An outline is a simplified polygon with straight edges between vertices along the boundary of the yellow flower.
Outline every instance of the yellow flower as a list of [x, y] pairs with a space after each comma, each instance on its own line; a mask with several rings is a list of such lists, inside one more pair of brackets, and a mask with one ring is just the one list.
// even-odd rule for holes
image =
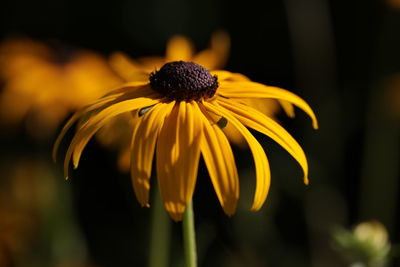
[[[154, 56], [150, 57], [143, 57], [135, 60], [130, 58], [122, 52], [116, 52], [111, 55], [110, 60], [110, 65], [121, 78], [128, 82], [136, 81], [141, 82], [147, 82], [151, 72], [162, 67], [166, 62], [179, 61], [187, 61], [194, 62], [204, 67], [209, 70], [215, 70], [224, 67], [227, 61], [230, 48], [230, 39], [228, 34], [222, 31], [218, 31], [213, 34], [208, 48], [196, 53], [193, 44], [188, 38], [178, 35], [172, 37], [167, 44], [165, 56], [161, 57]], [[100, 130], [97, 136], [99, 141], [104, 145], [113, 147], [117, 147], [120, 151], [118, 159], [118, 166], [121, 171], [128, 172], [130, 167], [130, 155], [129, 142], [130, 136], [126, 128], [132, 128], [136, 124], [135, 119], [125, 113], [110, 120], [108, 124]], [[292, 106], [284, 101], [277, 101], [273, 99], [242, 98], [241, 101], [252, 106], [267, 115], [273, 117], [279, 110], [280, 104], [290, 117], [294, 117], [294, 112]], [[223, 130], [228, 137], [230, 141], [242, 147], [246, 147], [246, 141], [238, 131], [229, 123]], [[248, 79], [238, 74], [231, 78], [240, 79]], [[125, 130], [117, 131], [114, 129], [121, 129], [125, 128]]]
[[246, 127], [254, 129], [270, 137], [283, 147], [298, 161], [304, 172], [304, 182], [308, 184], [308, 167], [306, 157], [301, 147], [289, 133], [274, 120], [250, 106], [242, 103], [242, 99], [273, 99], [284, 100], [301, 108], [312, 118], [314, 127], [317, 128], [317, 120], [312, 110], [306, 102], [294, 94], [282, 89], [268, 86], [251, 81], [243, 75], [220, 70], [211, 72], [194, 62], [174, 61], [166, 64], [150, 74], [149, 81], [127, 83], [111, 93], [79, 111], [68, 121], [55, 143], [53, 154], [54, 159], [60, 143], [67, 130], [82, 116], [88, 116], [86, 122], [80, 126], [74, 136], [66, 153], [64, 164], [65, 177], [68, 177], [68, 169], [71, 158], [76, 169], [83, 150], [93, 135], [111, 119], [120, 114], [131, 112], [137, 119], [132, 135], [130, 148], [131, 158], [131, 175], [135, 193], [142, 206], [149, 206], [149, 197], [151, 170], [154, 153], [156, 154], [157, 177], [166, 210], [175, 221], [181, 220], [184, 211], [194, 192], [200, 155], [202, 155], [208, 169], [211, 180], [220, 203], [227, 215], [232, 215], [236, 210], [239, 193], [239, 180], [233, 153], [228, 140], [221, 128], [231, 124], [247, 141], [254, 158], [256, 174], [256, 188], [252, 210], [259, 210], [267, 197], [270, 181], [270, 170], [266, 155], [262, 147]]
[[47, 134], [56, 128], [60, 122], [64, 120], [69, 113], [84, 106], [105, 94], [115, 86], [123, 82], [112, 70], [105, 59], [94, 53], [86, 51], [56, 51], [41, 43], [26, 39], [12, 39], [0, 44], [0, 78], [4, 84], [0, 99], [0, 113], [1, 121], [14, 124], [19, 123], [29, 115], [30, 119], [34, 122], [32, 128], [36, 134]]
[[[116, 52], [111, 55], [110, 60], [110, 64], [115, 71], [126, 81], [141, 81], [146, 82], [151, 72], [162, 67], [166, 63], [174, 61], [184, 61], [197, 63], [209, 70], [215, 70], [223, 68], [227, 61], [230, 48], [230, 39], [228, 33], [221, 31], [217, 31], [212, 36], [209, 48], [196, 53], [193, 44], [190, 40], [183, 36], [178, 35], [174, 36], [168, 41], [166, 49], [165, 57], [143, 57], [136, 60], [130, 58], [122, 52]], [[242, 99], [243, 102], [251, 102], [250, 104], [267, 115], [272, 116], [278, 112], [280, 104], [289, 116], [294, 117], [294, 112], [292, 106], [283, 101], [267, 100], [260, 101], [257, 99]], [[240, 139], [240, 135], [237, 135], [229, 125], [224, 131], [231, 135], [236, 144], [241, 144], [244, 140]], [[246, 79], [246, 77], [237, 75], [241, 79]]]
[[[109, 62], [114, 71], [118, 74], [120, 78], [128, 82], [136, 81], [141, 82], [147, 82], [150, 74], [153, 70], [158, 69], [167, 62], [183, 60], [184, 61], [192, 61], [202, 65], [211, 70], [223, 67], [226, 63], [229, 52], [230, 44], [230, 39], [227, 33], [221, 31], [213, 34], [211, 40], [210, 47], [195, 54], [194, 44], [188, 38], [178, 35], [174, 36], [168, 41], [165, 56], [161, 57], [154, 56], [148, 57], [143, 57], [135, 60], [130, 58], [122, 52], [114, 52], [111, 56]], [[129, 172], [130, 166], [130, 152], [129, 147], [130, 137], [130, 131], [136, 123], [135, 118], [127, 114], [123, 114], [112, 119], [97, 133], [97, 139], [102, 145], [119, 149], [118, 164], [119, 170], [123, 172]], [[278, 106], [276, 103], [271, 101], [271, 103], [264, 103], [263, 108], [273, 113], [277, 112]], [[229, 131], [232, 139], [236, 144], [243, 145], [243, 140], [239, 138], [231, 128], [227, 127], [225, 131]]]

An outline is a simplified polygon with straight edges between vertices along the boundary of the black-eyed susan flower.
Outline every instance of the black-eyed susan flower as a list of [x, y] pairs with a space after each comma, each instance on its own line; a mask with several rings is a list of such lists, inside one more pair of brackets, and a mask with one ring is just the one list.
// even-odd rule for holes
[[114, 73], [105, 59], [93, 52], [77, 50], [58, 50], [39, 42], [28, 39], [10, 39], [0, 44], [0, 80], [4, 86], [0, 95], [0, 116], [3, 123], [16, 124], [28, 117], [34, 126], [30, 128], [37, 134], [44, 135], [50, 133], [71, 113], [100, 97], [117, 85], [123, 83], [122, 79]]
[[[151, 72], [162, 67], [165, 63], [173, 61], [188, 61], [195, 62], [211, 70], [224, 67], [229, 53], [230, 43], [230, 39], [228, 34], [222, 31], [218, 31], [213, 34], [211, 39], [210, 46], [203, 50], [196, 52], [193, 44], [186, 36], [176, 35], [169, 39], [164, 56], [150, 56], [133, 59], [121, 52], [114, 52], [110, 57], [109, 63], [112, 68], [121, 79], [127, 82], [133, 81], [146, 83]], [[130, 153], [129, 146], [130, 138], [129, 131], [136, 124], [135, 117], [128, 114], [123, 114], [112, 119], [97, 133], [97, 139], [105, 146], [117, 148], [119, 150], [118, 165], [120, 171], [129, 172], [130, 166]], [[271, 115], [278, 111], [278, 105], [275, 100], [268, 103], [264, 103], [263, 109], [268, 111]], [[231, 140], [240, 145], [244, 144], [243, 140], [228, 126], [225, 131], [232, 136]]]
[[[173, 36], [168, 42], [166, 48], [165, 57], [152, 56], [133, 59], [121, 52], [116, 52], [111, 55], [110, 60], [110, 64], [115, 71], [120, 77], [126, 81], [138, 81], [147, 82], [150, 74], [155, 70], [160, 68], [166, 63], [174, 61], [184, 61], [197, 63], [209, 70], [217, 70], [224, 67], [227, 61], [230, 48], [230, 39], [228, 34], [223, 31], [217, 31], [212, 36], [209, 47], [196, 53], [192, 42], [186, 37], [179, 35]], [[252, 98], [244, 99], [243, 97], [242, 101], [251, 102], [251, 105], [269, 116], [273, 116], [279, 111], [279, 103], [288, 115], [293, 117], [294, 113], [292, 106], [284, 101], [277, 101], [272, 99], [260, 101]], [[233, 130], [228, 126], [225, 130], [228, 134], [233, 135]], [[244, 141], [237, 136], [231, 136], [238, 143]], [[242, 75], [239, 79], [246, 79]]]
[[[165, 57], [151, 56], [133, 59], [121, 52], [116, 52], [111, 55], [110, 60], [110, 64], [114, 71], [124, 80], [128, 82], [133, 81], [147, 83], [150, 75], [154, 70], [159, 69], [166, 63], [176, 61], [184, 61], [197, 63], [209, 70], [216, 70], [224, 67], [227, 60], [230, 48], [230, 39], [228, 33], [221, 31], [217, 31], [212, 35], [209, 47], [196, 53], [193, 43], [186, 37], [179, 35], [174, 36], [167, 42]], [[97, 136], [101, 143], [110, 146], [118, 147], [120, 151], [118, 162], [119, 169], [123, 171], [129, 171], [130, 165], [130, 149], [127, 141], [131, 137], [126, 135], [127, 131], [117, 131], [114, 129], [131, 128], [136, 124], [136, 118], [125, 114], [114, 118], [100, 130]], [[274, 118], [281, 106], [289, 116], [294, 117], [294, 113], [292, 105], [284, 101], [272, 99], [245, 98], [243, 97], [240, 102], [248, 104], [267, 115]], [[230, 141], [239, 146], [246, 147], [246, 141], [238, 131], [231, 124], [227, 124], [223, 129]], [[245, 76], [236, 74], [229, 79], [249, 80]]]
[[260, 209], [267, 197], [270, 181], [270, 171], [267, 157], [262, 147], [246, 127], [248, 127], [267, 135], [279, 144], [297, 160], [304, 172], [304, 182], [308, 184], [308, 167], [306, 157], [301, 147], [291, 135], [277, 122], [251, 106], [243, 102], [242, 99], [274, 99], [286, 101], [297, 106], [306, 112], [312, 118], [314, 128], [317, 128], [317, 120], [312, 110], [304, 100], [286, 90], [253, 82], [242, 75], [225, 71], [210, 71], [194, 62], [174, 61], [166, 64], [150, 74], [148, 83], [131, 82], [125, 84], [116, 90], [74, 114], [64, 127], [54, 146], [54, 158], [60, 143], [67, 130], [82, 116], [88, 116], [85, 123], [80, 126], [74, 136], [66, 153], [64, 164], [65, 177], [68, 177], [68, 169], [71, 158], [75, 169], [77, 167], [83, 150], [93, 135], [111, 119], [120, 114], [130, 112], [137, 117], [135, 126], [132, 132], [130, 151], [131, 155], [131, 174], [134, 190], [138, 200], [142, 206], [149, 206], [150, 179], [153, 159], [156, 155], [157, 176], [165, 207], [172, 219], [179, 221], [194, 192], [200, 155], [202, 155], [207, 167], [217, 196], [226, 214], [231, 215], [235, 212], [239, 195], [239, 179], [233, 154], [228, 139], [222, 130], [227, 124], [231, 124], [246, 140], [253, 155], [256, 173], [256, 187], [252, 210]]

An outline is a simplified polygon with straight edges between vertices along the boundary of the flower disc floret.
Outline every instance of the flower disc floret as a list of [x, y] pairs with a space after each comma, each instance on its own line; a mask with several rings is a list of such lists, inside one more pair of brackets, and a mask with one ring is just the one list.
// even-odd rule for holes
[[200, 65], [192, 62], [179, 61], [175, 61], [164, 64], [160, 69], [155, 71], [150, 74], [150, 84], [152, 89], [160, 93], [170, 100], [183, 101], [198, 100], [210, 98], [214, 95], [218, 86], [218, 79], [216, 75], [212, 76], [208, 70]]

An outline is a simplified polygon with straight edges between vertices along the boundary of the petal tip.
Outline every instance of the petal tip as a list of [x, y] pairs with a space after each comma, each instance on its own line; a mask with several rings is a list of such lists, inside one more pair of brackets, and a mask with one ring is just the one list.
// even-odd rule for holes
[[316, 131], [319, 127], [318, 122], [315, 120], [313, 122], [313, 127]]
[[261, 207], [261, 205], [257, 205], [253, 204], [253, 205], [250, 209], [250, 211], [254, 212], [258, 211]]
[[52, 155], [52, 160], [55, 164], [57, 161], [57, 157], [55, 152], [53, 152]]
[[183, 217], [183, 214], [171, 213], [169, 213], [170, 216], [173, 221], [178, 222], [182, 221]]
[[235, 205], [234, 207], [228, 208], [225, 207], [224, 210], [225, 214], [229, 217], [232, 217], [236, 212], [237, 208]]

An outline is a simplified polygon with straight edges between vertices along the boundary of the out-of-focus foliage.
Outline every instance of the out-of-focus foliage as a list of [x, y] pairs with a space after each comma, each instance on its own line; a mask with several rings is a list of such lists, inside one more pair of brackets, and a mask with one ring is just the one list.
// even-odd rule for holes
[[[288, 89], [301, 96], [315, 109], [321, 126], [317, 132], [309, 129], [302, 113], [293, 121], [278, 113], [276, 118], [301, 144], [310, 163], [310, 185], [305, 188], [298, 177], [300, 172], [291, 159], [268, 139], [254, 133], [267, 151], [273, 175], [269, 199], [264, 208], [257, 213], [248, 212], [251, 198], [242, 197], [235, 216], [227, 219], [219, 206], [206, 172], [201, 165], [194, 200], [197, 226], [200, 266], [238, 266], [329, 267], [348, 266], [332, 247], [331, 227], [335, 225], [348, 226], [361, 221], [376, 220], [385, 225], [393, 250], [400, 239], [399, 224], [400, 122], [399, 118], [400, 28], [399, 0], [371, 1], [296, 0], [272, 1], [192, 1], [188, 0], [91, 2], [74, 0], [67, 1], [21, 0], [0, 3], [0, 75], [0, 267], [85, 266], [88, 262], [101, 267], [146, 266], [148, 245], [150, 210], [140, 208], [133, 195], [129, 176], [120, 173], [113, 162], [130, 136], [121, 136], [119, 131], [106, 131], [127, 126], [125, 118], [107, 126], [98, 141], [89, 143], [79, 169], [75, 171], [68, 182], [63, 181], [60, 166], [50, 162], [50, 148], [61, 125], [75, 110], [113, 89], [114, 84], [127, 79], [121, 74], [132, 61], [112, 52], [121, 50], [138, 64], [151, 62], [149, 55], [166, 55], [171, 53], [165, 46], [171, 36], [184, 35], [192, 40], [192, 44], [181, 46], [180, 52], [210, 51], [215, 45], [226, 46], [224, 41], [214, 44], [210, 37], [215, 29], [223, 29], [230, 34], [230, 55], [226, 63], [226, 70], [243, 73], [253, 80]], [[250, 153], [245, 149], [234, 147], [238, 169], [242, 178], [240, 188], [242, 196], [250, 196], [255, 186]], [[347, 249], [370, 255], [383, 255], [384, 250], [368, 246], [352, 231], [342, 229], [340, 238]], [[180, 224], [175, 224], [172, 229], [170, 266], [179, 266], [182, 261]], [[388, 266], [399, 266], [399, 258], [389, 253]], [[120, 153], [120, 165], [128, 166], [127, 157]], [[118, 56], [121, 64], [116, 67], [115, 60]], [[149, 60], [140, 62], [144, 56]]]
[[54, 169], [49, 166], [48, 162], [38, 159], [30, 159], [26, 157], [10, 162], [9, 166], [4, 165], [9, 159], [3, 159], [0, 169], [3, 176], [0, 185], [0, 266], [45, 266], [49, 263], [53, 266], [72, 266], [83, 267], [86, 262], [86, 251], [85, 244], [75, 223], [71, 207], [70, 188], [55, 176]]
[[368, 222], [364, 222], [359, 224], [351, 231], [341, 228], [336, 229], [333, 234], [335, 243], [334, 246], [347, 260], [352, 266], [379, 267], [386, 266], [388, 259], [391, 246], [388, 236], [387, 230], [385, 228], [382, 224], [376, 221], [372, 221]]

